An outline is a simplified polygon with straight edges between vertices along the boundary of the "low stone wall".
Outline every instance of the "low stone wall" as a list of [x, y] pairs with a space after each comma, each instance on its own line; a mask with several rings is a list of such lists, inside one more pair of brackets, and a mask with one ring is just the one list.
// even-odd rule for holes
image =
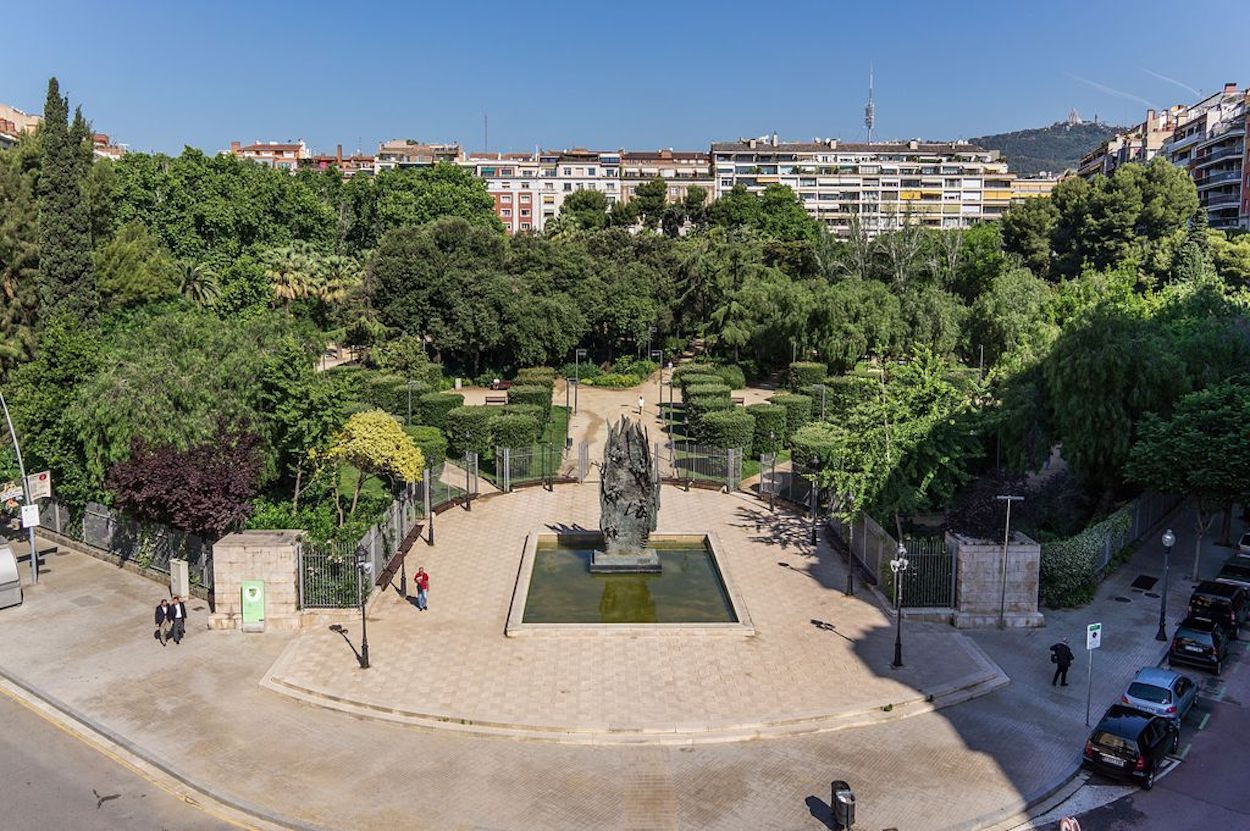
[[1044, 626], [1044, 617], [1038, 610], [1039, 573], [1041, 545], [1019, 532], [1014, 534], [1007, 548], [1006, 569], [1006, 588], [1004, 597], [1003, 543], [947, 533], [947, 541], [957, 545], [957, 590], [956, 607], [952, 622], [959, 628], [976, 628], [998, 626], [1001, 610], [1004, 624], [1011, 628]]
[[[37, 537], [42, 538], [54, 543], [59, 547], [95, 558], [112, 564], [124, 570], [146, 578], [163, 585], [167, 590], [170, 586], [170, 574], [154, 569], [146, 568], [131, 560], [123, 558], [116, 554], [104, 549], [100, 549], [51, 530], [41, 525], [37, 531]], [[201, 585], [191, 585], [190, 596], [213, 603], [213, 592]]]

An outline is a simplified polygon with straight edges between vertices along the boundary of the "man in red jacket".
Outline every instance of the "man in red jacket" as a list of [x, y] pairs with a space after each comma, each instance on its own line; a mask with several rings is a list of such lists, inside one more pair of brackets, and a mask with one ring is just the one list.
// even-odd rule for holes
[[419, 567], [414, 579], [417, 589], [417, 608], [422, 611], [427, 610], [428, 605], [429, 575], [425, 571], [423, 567]]

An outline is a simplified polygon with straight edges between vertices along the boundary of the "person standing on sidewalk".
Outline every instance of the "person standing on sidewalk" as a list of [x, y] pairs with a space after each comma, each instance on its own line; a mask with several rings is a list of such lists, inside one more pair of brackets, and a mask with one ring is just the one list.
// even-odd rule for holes
[[155, 607], [155, 615], [154, 617], [156, 629], [154, 635], [163, 647], [166, 645], [170, 633], [169, 608], [168, 600], [162, 599], [159, 604]]
[[417, 589], [417, 608], [422, 611], [426, 610], [428, 606], [429, 576], [422, 567], [419, 567], [414, 579]]
[[637, 400], [638, 412], [640, 416], [643, 414], [645, 401], [643, 395], [639, 395]]
[[180, 644], [181, 639], [185, 636], [185, 627], [187, 614], [185, 604], [179, 596], [174, 596], [168, 610], [168, 618], [171, 623], [171, 636], [176, 644]]
[[1050, 647], [1052, 663], [1057, 665], [1052, 680], [1052, 687], [1062, 680], [1061, 686], [1068, 686], [1067, 673], [1074, 660], [1074, 655], [1069, 646], [1069, 639], [1065, 638]]

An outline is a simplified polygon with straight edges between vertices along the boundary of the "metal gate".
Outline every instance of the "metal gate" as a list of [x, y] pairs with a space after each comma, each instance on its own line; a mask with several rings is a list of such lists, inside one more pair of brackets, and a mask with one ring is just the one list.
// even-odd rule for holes
[[[956, 582], [956, 546], [948, 546], [945, 539], [937, 537], [907, 537], [903, 540], [908, 566], [902, 585], [902, 607], [907, 608], [953, 608], [955, 604]], [[884, 567], [882, 576], [885, 590], [889, 598], [893, 601], [893, 572]]]
[[578, 482], [583, 482], [588, 478], [590, 464], [589, 455], [589, 445], [588, 440], [584, 439], [578, 443], [578, 453], [576, 475]]

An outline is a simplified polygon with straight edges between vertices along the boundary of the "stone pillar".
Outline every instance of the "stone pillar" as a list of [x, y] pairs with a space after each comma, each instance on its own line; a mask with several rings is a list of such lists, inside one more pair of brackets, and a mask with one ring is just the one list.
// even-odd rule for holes
[[[1001, 538], [997, 541], [965, 537], [947, 532], [947, 547], [957, 546], [956, 605], [953, 623], [958, 628], [991, 628], [997, 626], [1003, 601], [1003, 544]], [[1044, 617], [1038, 610], [1039, 577], [1041, 545], [1016, 531], [1008, 544], [1004, 623], [1009, 628], [1036, 627], [1044, 626]]]
[[238, 629], [241, 624], [241, 585], [243, 580], [263, 580], [265, 587], [265, 606], [266, 628], [300, 629], [300, 621], [298, 584], [299, 548], [303, 532], [295, 530], [255, 530], [230, 534], [214, 544], [213, 555], [215, 611], [210, 617], [209, 626], [215, 629]]

